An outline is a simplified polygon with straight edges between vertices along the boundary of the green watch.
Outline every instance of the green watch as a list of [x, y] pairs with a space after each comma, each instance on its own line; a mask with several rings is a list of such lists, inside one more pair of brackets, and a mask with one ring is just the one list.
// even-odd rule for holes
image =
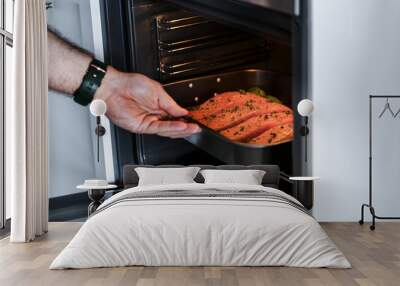
[[78, 89], [74, 92], [73, 97], [74, 101], [84, 106], [86, 106], [91, 103], [95, 94], [96, 90], [100, 87], [102, 81], [106, 73], [107, 65], [95, 59], [93, 59], [89, 66], [87, 71], [83, 79], [81, 84]]

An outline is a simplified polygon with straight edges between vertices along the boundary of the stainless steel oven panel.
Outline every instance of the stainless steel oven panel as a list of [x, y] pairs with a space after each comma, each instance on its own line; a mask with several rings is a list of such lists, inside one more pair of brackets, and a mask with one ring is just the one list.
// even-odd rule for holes
[[298, 3], [296, 3], [300, 0], [236, 0], [237, 2], [241, 2], [246, 4], [258, 6], [279, 12], [292, 15], [294, 14], [298, 15]]

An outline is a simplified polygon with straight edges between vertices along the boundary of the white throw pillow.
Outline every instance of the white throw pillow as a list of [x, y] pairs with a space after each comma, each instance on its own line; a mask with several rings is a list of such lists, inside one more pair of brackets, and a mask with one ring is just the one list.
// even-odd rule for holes
[[261, 170], [221, 170], [207, 169], [200, 172], [204, 178], [206, 184], [213, 183], [232, 183], [241, 184], [258, 185], [262, 185], [262, 180], [266, 172]]
[[174, 184], [195, 183], [194, 179], [201, 168], [197, 167], [192, 167], [170, 168], [156, 168], [136, 167], [135, 170], [139, 177], [139, 186], [156, 185]]

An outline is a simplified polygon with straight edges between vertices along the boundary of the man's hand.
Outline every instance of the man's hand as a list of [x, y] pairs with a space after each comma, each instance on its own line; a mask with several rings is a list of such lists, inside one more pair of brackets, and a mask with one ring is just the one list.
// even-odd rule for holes
[[[132, 132], [139, 133], [156, 134], [173, 138], [184, 137], [200, 131], [200, 128], [195, 124], [190, 124], [177, 120], [162, 120], [163, 117], [173, 118], [183, 116], [187, 114], [187, 110], [182, 108], [167, 94], [159, 83], [139, 74], [122, 73], [111, 67], [108, 67], [107, 72], [103, 80], [101, 85], [96, 92], [95, 98], [102, 99], [107, 103], [107, 116], [117, 125]], [[49, 48], [48, 50], [49, 88], [71, 95], [80, 85], [89, 65], [92, 60], [92, 56], [60, 38], [52, 32], [48, 32], [48, 42]]]
[[[143, 75], [132, 73], [132, 74], [120, 72], [109, 66], [101, 85], [95, 95], [95, 99], [101, 99], [105, 101], [107, 105], [107, 115], [113, 123], [123, 128], [135, 133], [155, 134], [172, 138], [185, 137], [198, 132], [201, 130], [197, 125], [177, 120], [171, 120], [171, 117], [180, 117], [185, 115], [189, 112], [178, 105], [165, 91], [159, 83]], [[170, 120], [163, 120], [166, 116]]]

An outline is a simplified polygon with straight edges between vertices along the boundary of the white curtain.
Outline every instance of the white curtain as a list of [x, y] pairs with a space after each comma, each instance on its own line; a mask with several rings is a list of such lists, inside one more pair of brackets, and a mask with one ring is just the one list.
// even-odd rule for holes
[[30, 241], [46, 232], [48, 227], [48, 161], [47, 106], [48, 88], [47, 65], [47, 32], [45, 0], [15, 0], [14, 49], [13, 93], [6, 100], [7, 104], [6, 117], [6, 164], [7, 168], [6, 175], [7, 186], [11, 188], [11, 233], [10, 242], [26, 242]]

